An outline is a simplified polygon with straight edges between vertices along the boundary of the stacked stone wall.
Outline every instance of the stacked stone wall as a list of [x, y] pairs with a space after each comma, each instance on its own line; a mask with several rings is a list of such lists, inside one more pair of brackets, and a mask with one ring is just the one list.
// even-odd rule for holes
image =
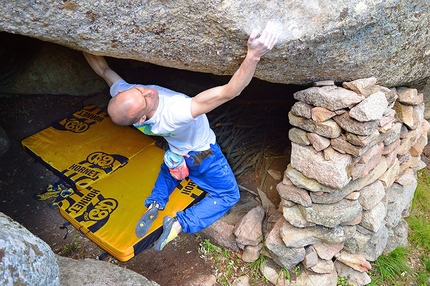
[[[292, 146], [290, 163], [285, 171], [283, 181], [277, 185], [283, 216], [268, 236], [266, 244], [275, 261], [282, 266], [291, 269], [300, 262], [311, 272], [323, 275], [331, 275], [334, 271], [339, 276], [347, 277], [356, 285], [365, 285], [371, 281], [366, 272], [372, 267], [369, 262], [374, 261], [382, 254], [402, 245], [407, 245], [407, 225], [404, 219], [409, 215], [410, 206], [417, 184], [417, 171], [426, 166], [421, 160], [421, 154], [427, 143], [429, 124], [424, 118], [424, 108], [423, 95], [410, 88], [389, 88], [377, 85], [377, 78], [367, 78], [344, 83], [340, 87], [329, 81], [316, 83], [313, 87], [294, 93], [296, 101], [288, 115], [290, 124], [294, 126], [288, 133]], [[281, 240], [286, 247], [280, 247], [276, 240]], [[285, 259], [286, 252], [290, 258]]]

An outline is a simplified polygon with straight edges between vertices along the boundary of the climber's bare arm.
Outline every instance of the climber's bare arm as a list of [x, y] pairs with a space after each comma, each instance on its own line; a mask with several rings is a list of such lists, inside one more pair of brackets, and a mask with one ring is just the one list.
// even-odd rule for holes
[[91, 67], [96, 73], [97, 74], [105, 80], [109, 87], [114, 83], [121, 78], [118, 74], [109, 67], [105, 59], [101, 56], [97, 56], [84, 52], [83, 53], [83, 54], [85, 58]]
[[191, 105], [191, 113], [193, 117], [206, 113], [239, 95], [243, 90], [251, 81], [260, 58], [272, 49], [275, 45], [278, 39], [276, 28], [272, 23], [269, 23], [261, 34], [261, 36], [257, 38], [257, 33], [253, 32], [248, 40], [248, 49], [246, 57], [239, 68], [234, 74], [228, 83], [222, 86], [218, 86], [204, 91], [193, 97]]

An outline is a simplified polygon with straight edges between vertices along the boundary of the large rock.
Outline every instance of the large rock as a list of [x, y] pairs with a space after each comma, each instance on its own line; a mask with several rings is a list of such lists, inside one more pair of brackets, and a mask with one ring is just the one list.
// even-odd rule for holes
[[130, 286], [134, 285], [149, 286], [160, 286], [156, 282], [152, 281], [137, 273], [123, 267], [103, 261], [87, 258], [83, 260], [76, 260], [60, 256], [56, 256], [60, 269], [61, 277], [60, 281], [62, 286], [85, 285], [93, 285], [114, 286], [119, 285]]
[[430, 75], [430, 52], [427, 45], [430, 33], [428, 1], [418, 0], [413, 3], [405, 0], [325, 1], [317, 0], [305, 1], [240, 1], [236, 0], [214, 1], [173, 0], [161, 1], [100, 1], [92, 2], [78, 0], [74, 1], [4, 1], [0, 14], [0, 31], [28, 36], [75, 49], [118, 58], [127, 58], [176, 68], [223, 75], [234, 73], [246, 52], [246, 40], [252, 29], [262, 30], [268, 20], [272, 20], [278, 24], [280, 35], [279, 45], [259, 64], [256, 77], [273, 82], [303, 84], [318, 80], [330, 79], [340, 82], [358, 78], [377, 77], [379, 84], [386, 86], [401, 86], [409, 84], [426, 84]]
[[0, 274], [0, 285], [60, 285], [60, 274], [55, 255], [49, 246], [43, 241], [37, 237], [6, 215], [0, 212]]

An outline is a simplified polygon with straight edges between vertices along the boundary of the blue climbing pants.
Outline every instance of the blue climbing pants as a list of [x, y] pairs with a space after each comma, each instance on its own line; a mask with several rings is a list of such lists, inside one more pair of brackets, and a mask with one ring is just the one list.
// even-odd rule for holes
[[[229, 165], [218, 144], [212, 144], [210, 150], [208, 155], [202, 160], [199, 159], [199, 152], [189, 152], [189, 157], [185, 158], [189, 171], [189, 178], [202, 189], [208, 193], [200, 202], [193, 206], [177, 213], [177, 218], [184, 232], [191, 233], [197, 232], [207, 227], [220, 218], [235, 204], [237, 203], [240, 197], [238, 186], [233, 173]], [[155, 200], [163, 210], [168, 201], [169, 197], [179, 182], [170, 175], [168, 167], [163, 163], [151, 195], [145, 201], [146, 208]]]

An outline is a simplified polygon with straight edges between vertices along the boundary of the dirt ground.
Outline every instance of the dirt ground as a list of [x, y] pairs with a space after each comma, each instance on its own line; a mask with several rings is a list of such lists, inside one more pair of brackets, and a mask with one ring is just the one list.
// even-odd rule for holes
[[[49, 244], [54, 252], [61, 255], [78, 259], [87, 257], [96, 259], [105, 252], [71, 226], [61, 228], [66, 221], [60, 214], [57, 209], [53, 209], [48, 206], [49, 201], [39, 201], [34, 199], [35, 195], [46, 190], [48, 185], [57, 181], [59, 178], [41, 164], [25, 153], [21, 145], [21, 140], [47, 127], [82, 107], [84, 101], [91, 97], [81, 97], [53, 95], [35, 96], [0, 96], [0, 125], [7, 133], [11, 142], [11, 146], [8, 152], [0, 158], [0, 211], [4, 213], [25, 227], [34, 234]], [[132, 270], [161, 285], [184, 285], [202, 275], [213, 274], [212, 263], [201, 258], [198, 252], [199, 243], [203, 240], [197, 236], [182, 233], [179, 237], [165, 247], [161, 253], [153, 250], [145, 250], [127, 262], [119, 262], [109, 255], [102, 259]], [[239, 183], [244, 187], [255, 190], [261, 182], [257, 180], [254, 175], [250, 173], [243, 176]], [[265, 186], [274, 203], [278, 203], [275, 188], [277, 181], [268, 176], [265, 181]], [[277, 168], [282, 172], [286, 166], [285, 160], [277, 160], [271, 168]]]

